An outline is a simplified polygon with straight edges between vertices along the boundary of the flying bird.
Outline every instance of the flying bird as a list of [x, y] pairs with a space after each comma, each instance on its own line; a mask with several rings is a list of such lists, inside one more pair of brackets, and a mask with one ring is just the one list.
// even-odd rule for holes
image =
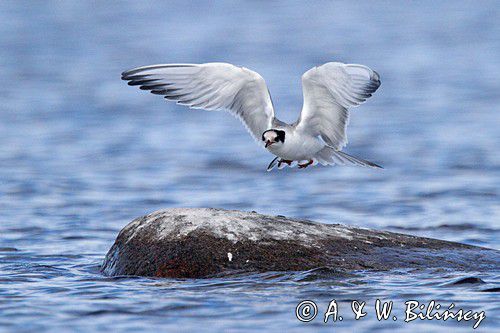
[[127, 80], [129, 85], [145, 90], [194, 109], [217, 110], [225, 110], [239, 118], [256, 141], [276, 156], [266, 169], [270, 171], [277, 165], [279, 169], [287, 165], [302, 168], [319, 163], [323, 165], [355, 165], [381, 169], [379, 165], [347, 154], [341, 150], [347, 145], [346, 129], [349, 118], [349, 109], [361, 105], [380, 87], [380, 78], [377, 72], [363, 65], [329, 62], [306, 71], [302, 76], [303, 94], [303, 106], [298, 120], [292, 124], [285, 123], [276, 118], [270, 94], [264, 79], [257, 73], [244, 67], [240, 67], [227, 63], [181, 64], [162, 64], [139, 67], [122, 73], [122, 79]]

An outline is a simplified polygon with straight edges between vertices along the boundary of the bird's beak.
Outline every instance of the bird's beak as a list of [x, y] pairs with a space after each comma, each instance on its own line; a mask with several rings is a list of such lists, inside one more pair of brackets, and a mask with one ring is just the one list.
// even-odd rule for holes
[[265, 149], [266, 148], [272, 145], [274, 142], [272, 142], [268, 140], [267, 140], [265, 145]]

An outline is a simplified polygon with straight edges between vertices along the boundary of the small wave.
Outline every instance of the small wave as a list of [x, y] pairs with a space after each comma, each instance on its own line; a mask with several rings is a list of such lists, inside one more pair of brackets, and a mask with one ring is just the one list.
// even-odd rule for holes
[[448, 284], [449, 285], [454, 285], [452, 286], [460, 285], [479, 284], [483, 284], [487, 283], [480, 278], [476, 277], [465, 277], [457, 280]]
[[397, 229], [399, 230], [414, 231], [435, 230], [440, 229], [459, 231], [471, 230], [475, 230], [485, 232], [499, 232], [500, 229], [481, 226], [470, 223], [461, 223], [457, 224], [442, 224], [434, 226], [388, 226], [388, 228]]
[[449, 189], [449, 190], [426, 192], [419, 193], [417, 196], [423, 198], [434, 198], [449, 197], [456, 198], [464, 197], [491, 198], [495, 198], [499, 196], [494, 190], [484, 191], [472, 191], [468, 189]]
[[20, 251], [16, 248], [12, 247], [0, 247], [0, 252], [15, 252]]

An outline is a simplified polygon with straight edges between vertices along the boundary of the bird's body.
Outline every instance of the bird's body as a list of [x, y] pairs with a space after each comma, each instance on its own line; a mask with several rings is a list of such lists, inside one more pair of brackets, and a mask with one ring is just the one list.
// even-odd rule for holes
[[319, 151], [325, 147], [325, 144], [321, 140], [317, 138], [297, 130], [295, 126], [286, 124], [288, 125], [275, 127], [275, 129], [285, 131], [286, 135], [286, 139], [284, 143], [279, 145], [272, 145], [267, 148], [271, 153], [285, 160], [298, 161], [311, 160]]
[[198, 109], [215, 110], [225, 109], [240, 119], [255, 139], [265, 145], [266, 149], [276, 156], [267, 169], [271, 170], [277, 164], [279, 168], [286, 165], [293, 166], [296, 161], [301, 169], [319, 162], [324, 165], [347, 164], [371, 167], [380, 167], [375, 164], [349, 155], [340, 151], [347, 143], [345, 130], [348, 122], [348, 108], [360, 105], [380, 86], [379, 74], [365, 66], [331, 62], [311, 69], [302, 76], [304, 103], [299, 119], [293, 124], [284, 123], [276, 118], [270, 95], [264, 80], [259, 74], [248, 69], [224, 63], [190, 64], [168, 64], [141, 67], [124, 72], [122, 78], [129, 81], [129, 85], [139, 85], [141, 89], [147, 90], [183, 105]]

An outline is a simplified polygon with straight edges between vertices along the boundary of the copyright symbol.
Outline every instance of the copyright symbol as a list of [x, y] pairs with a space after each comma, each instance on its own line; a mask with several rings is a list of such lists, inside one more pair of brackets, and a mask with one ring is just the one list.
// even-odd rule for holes
[[305, 300], [298, 304], [295, 312], [297, 319], [303, 322], [309, 322], [313, 320], [317, 315], [317, 306], [313, 301]]

